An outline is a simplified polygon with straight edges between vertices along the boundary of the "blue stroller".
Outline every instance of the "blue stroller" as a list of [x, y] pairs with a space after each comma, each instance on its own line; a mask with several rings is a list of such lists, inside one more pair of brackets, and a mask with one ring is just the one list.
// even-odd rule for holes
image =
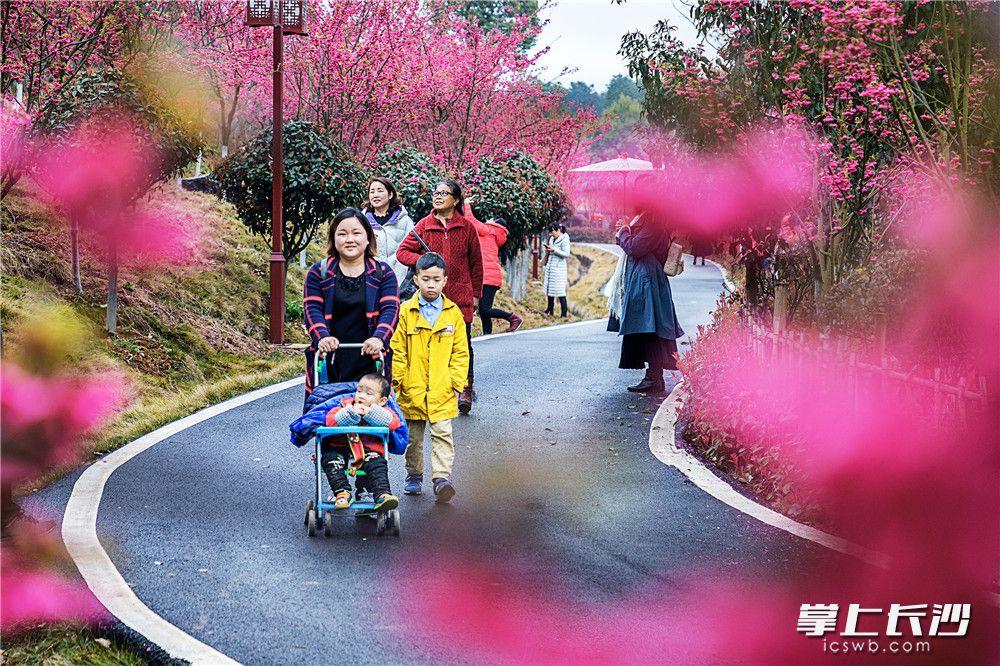
[[[388, 428], [364, 426], [336, 427], [321, 426], [316, 429], [314, 438], [315, 480], [314, 487], [314, 498], [307, 503], [304, 521], [308, 536], [313, 537], [321, 527], [326, 537], [333, 537], [333, 517], [338, 514], [353, 514], [355, 518], [369, 517], [376, 519], [376, 534], [382, 536], [388, 532], [395, 536], [400, 535], [400, 514], [398, 508], [387, 512], [378, 512], [374, 510], [374, 502], [362, 502], [354, 501], [348, 510], [335, 510], [333, 502], [323, 500], [323, 475], [321, 465], [321, 443], [324, 438], [333, 435], [373, 435], [382, 439], [388, 457], [392, 434]], [[318, 354], [314, 366], [313, 387], [319, 386], [319, 381], [328, 363], [332, 361], [332, 355], [328, 358]], [[348, 474], [356, 477], [365, 475], [364, 471], [348, 466]], [[384, 375], [384, 354], [380, 354], [380, 358], [375, 366]], [[340, 348], [360, 348], [362, 344], [341, 344]]]

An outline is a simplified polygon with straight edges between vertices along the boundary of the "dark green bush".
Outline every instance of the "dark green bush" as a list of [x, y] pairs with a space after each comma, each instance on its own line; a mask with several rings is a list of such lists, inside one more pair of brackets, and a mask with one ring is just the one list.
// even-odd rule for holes
[[435, 184], [446, 176], [444, 169], [435, 164], [428, 156], [414, 148], [397, 144], [389, 144], [378, 157], [371, 175], [385, 177], [393, 183], [400, 195], [408, 212], [416, 223], [431, 212], [431, 197]]
[[[284, 224], [283, 243], [284, 256], [288, 262], [308, 245], [319, 226], [329, 222], [340, 208], [359, 205], [363, 197], [366, 180], [360, 168], [343, 147], [308, 122], [292, 121], [284, 125], [283, 138], [284, 155], [283, 208]], [[223, 197], [234, 205], [240, 218], [252, 232], [268, 240], [271, 234], [272, 183], [271, 166], [272, 132], [268, 130], [259, 134], [220, 165], [216, 173]]]

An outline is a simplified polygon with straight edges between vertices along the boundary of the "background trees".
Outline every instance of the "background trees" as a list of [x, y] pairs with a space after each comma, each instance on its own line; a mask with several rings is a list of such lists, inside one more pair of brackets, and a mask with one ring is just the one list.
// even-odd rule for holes
[[508, 239], [504, 248], [507, 258], [508, 285], [513, 299], [518, 300], [524, 295], [528, 270], [528, 253], [523, 252], [532, 236], [542, 232], [548, 224], [561, 222], [566, 215], [566, 197], [559, 183], [534, 159], [523, 153], [514, 153], [498, 159], [482, 158], [469, 180], [476, 197], [475, 208], [478, 217], [485, 220], [491, 217], [504, 217], [508, 222]]

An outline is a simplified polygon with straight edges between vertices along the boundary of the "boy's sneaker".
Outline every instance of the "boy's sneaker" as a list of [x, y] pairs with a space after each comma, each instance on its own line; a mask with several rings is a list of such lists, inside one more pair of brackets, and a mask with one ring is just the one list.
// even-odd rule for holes
[[387, 512], [397, 508], [399, 504], [398, 498], [390, 493], [384, 493], [379, 496], [374, 505], [374, 510], [378, 512]]
[[447, 503], [455, 496], [455, 490], [449, 479], [437, 478], [433, 480], [433, 488], [437, 503]]
[[350, 507], [351, 503], [350, 499], [351, 495], [350, 491], [345, 490], [337, 493], [335, 497], [334, 508], [338, 510], [346, 509]]
[[471, 412], [473, 399], [471, 387], [467, 386], [461, 393], [458, 399], [458, 407], [460, 412], [467, 415]]
[[509, 320], [509, 327], [507, 332], [509, 333], [516, 332], [523, 322], [522, 318], [515, 314], [512, 314]]
[[374, 502], [374, 497], [372, 493], [366, 489], [356, 490], [355, 495], [355, 501], [359, 503], [370, 503]]
[[404, 494], [409, 495], [418, 495], [422, 494], [422, 475], [407, 474], [404, 484]]

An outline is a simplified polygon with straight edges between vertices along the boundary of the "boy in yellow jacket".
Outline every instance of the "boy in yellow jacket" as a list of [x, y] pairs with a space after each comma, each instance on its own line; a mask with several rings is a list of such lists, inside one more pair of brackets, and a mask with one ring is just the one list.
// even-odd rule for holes
[[450, 478], [455, 454], [451, 421], [459, 414], [457, 396], [467, 385], [469, 354], [463, 313], [455, 303], [444, 297], [443, 292], [447, 279], [445, 260], [438, 253], [427, 252], [416, 263], [414, 280], [419, 292], [400, 306], [399, 322], [390, 344], [392, 351], [392, 378], [399, 405], [407, 420], [409, 439], [405, 455], [406, 475], [404, 494], [417, 495], [422, 492], [423, 470], [423, 442], [426, 425], [430, 424], [432, 447], [432, 483], [437, 502], [447, 502], [456, 494]]

